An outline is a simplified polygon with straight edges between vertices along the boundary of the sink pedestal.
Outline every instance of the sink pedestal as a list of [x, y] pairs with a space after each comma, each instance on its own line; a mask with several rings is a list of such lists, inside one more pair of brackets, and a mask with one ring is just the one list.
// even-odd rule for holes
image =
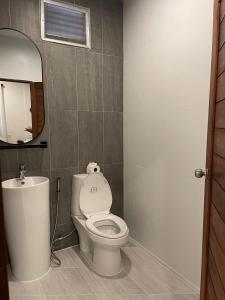
[[49, 179], [44, 177], [26, 177], [24, 184], [23, 184], [16, 179], [7, 180], [2, 183], [3, 191], [3, 202], [6, 236], [10, 259], [12, 272], [16, 280], [23, 281], [31, 281], [41, 277], [50, 269], [50, 222], [49, 199]]

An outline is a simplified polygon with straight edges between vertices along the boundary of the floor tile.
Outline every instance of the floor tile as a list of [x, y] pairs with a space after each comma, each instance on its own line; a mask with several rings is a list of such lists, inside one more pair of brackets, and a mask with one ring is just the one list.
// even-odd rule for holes
[[95, 295], [71, 295], [67, 296], [48, 296], [47, 295], [46, 300], [98, 300]]
[[144, 250], [139, 247], [126, 247], [122, 249], [122, 253], [124, 253], [123, 258], [126, 265], [127, 262], [131, 263], [136, 266], [147, 266], [145, 265], [152, 267], [161, 267], [161, 266], [157, 260], [152, 256], [151, 255], [146, 253]]
[[82, 257], [80, 253], [80, 249], [79, 246], [76, 246], [72, 247], [72, 252], [73, 250], [76, 256], [76, 262], [80, 269], [83, 269], [84, 268], [88, 270], [90, 269], [83, 257]]
[[132, 263], [127, 275], [136, 282], [146, 293], [153, 294], [157, 294], [180, 293], [190, 293], [193, 291], [189, 287], [178, 278], [176, 274], [174, 274], [170, 271], [160, 266], [155, 267], [147, 266], [136, 266]]
[[135, 247], [137, 246], [130, 241], [129, 241], [121, 248], [131, 247]]
[[9, 299], [11, 300], [98, 300], [96, 296], [94, 295], [70, 295], [68, 296], [14, 296]]
[[81, 260], [75, 251], [75, 247], [70, 247], [72, 248], [69, 248], [57, 251], [55, 253], [57, 256], [61, 261], [61, 267], [64, 268], [80, 268], [82, 264], [82, 262]]
[[110, 278], [102, 277], [91, 271], [80, 255], [78, 246], [57, 251], [56, 254], [61, 260], [62, 264], [60, 268], [52, 268], [46, 276], [36, 281], [27, 283], [14, 281], [9, 272], [10, 300], [105, 300], [198, 300], [199, 298], [177, 274], [171, 271], [159, 262], [156, 258], [140, 247], [136, 246], [129, 242], [122, 250], [124, 270], [120, 275]]
[[91, 294], [91, 291], [89, 287], [82, 277], [78, 269], [74, 268], [66, 268], [62, 269], [53, 269], [49, 272], [47, 276], [40, 280], [44, 291], [45, 296], [46, 295], [60, 295], [81, 294]]
[[108, 278], [100, 276], [87, 269], [80, 269], [81, 273], [83, 277], [89, 285], [93, 293], [98, 294], [144, 294], [143, 290], [130, 278], [124, 272], [118, 276], [112, 278]]
[[152, 295], [152, 300], [199, 300], [199, 295], [191, 294], [176, 294], [172, 295]]
[[135, 247], [131, 248], [127, 247], [128, 248], [123, 248], [125, 269], [129, 276], [147, 293], [153, 294], [174, 293], [194, 293], [178, 276], [160, 263], [155, 257], [149, 254], [143, 249], [139, 247]]
[[97, 296], [97, 300], [151, 300], [150, 296], [146, 295], [95, 295]]
[[12, 296], [11, 295], [10, 300], [47, 300], [46, 296], [42, 295], [43, 296]]
[[10, 279], [9, 283], [9, 287], [10, 295], [13, 296], [17, 295], [20, 296], [29, 296], [36, 295], [36, 296], [40, 295], [44, 295], [44, 292], [41, 285], [39, 280], [31, 282], [27, 282], [11, 281]]

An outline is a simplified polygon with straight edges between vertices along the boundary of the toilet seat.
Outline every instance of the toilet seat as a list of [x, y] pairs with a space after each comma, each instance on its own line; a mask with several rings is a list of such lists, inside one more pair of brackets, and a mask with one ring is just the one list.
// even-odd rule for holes
[[103, 213], [101, 214], [96, 214], [89, 217], [86, 221], [86, 226], [87, 230], [88, 230], [94, 234], [101, 237], [111, 239], [117, 239], [123, 237], [129, 233], [128, 227], [127, 226], [123, 219], [117, 216], [110, 213], [109, 214]]

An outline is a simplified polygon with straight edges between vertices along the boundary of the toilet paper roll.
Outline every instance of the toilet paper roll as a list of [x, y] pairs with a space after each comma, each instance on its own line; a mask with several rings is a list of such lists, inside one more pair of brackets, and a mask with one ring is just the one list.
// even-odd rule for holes
[[88, 165], [86, 170], [87, 174], [99, 173], [100, 172], [100, 168], [97, 163], [93, 162], [90, 162]]

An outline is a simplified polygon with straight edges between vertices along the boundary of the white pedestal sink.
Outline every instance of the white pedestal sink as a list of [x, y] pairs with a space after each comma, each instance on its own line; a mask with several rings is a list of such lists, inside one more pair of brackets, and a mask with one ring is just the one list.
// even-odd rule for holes
[[18, 179], [12, 179], [2, 182], [3, 192], [3, 202], [6, 236], [10, 259], [12, 272], [16, 280], [23, 281], [31, 281], [43, 276], [50, 269], [50, 223], [49, 200], [49, 179], [44, 177], [25, 177], [25, 182], [23, 185]]

